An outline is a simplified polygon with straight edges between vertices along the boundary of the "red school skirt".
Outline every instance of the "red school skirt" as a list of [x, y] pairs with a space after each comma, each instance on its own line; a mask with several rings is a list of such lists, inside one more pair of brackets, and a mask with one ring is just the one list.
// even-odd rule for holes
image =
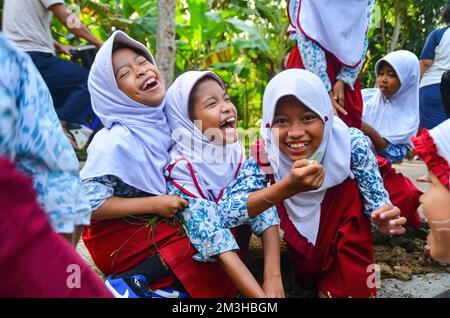
[[[338, 112], [340, 118], [350, 127], [360, 128], [361, 124], [363, 105], [361, 90], [358, 80], [356, 80], [354, 86], [354, 91], [347, 85], [345, 85], [344, 93], [345, 99], [345, 108], [348, 114], [348, 116]], [[327, 66], [327, 73], [332, 85], [334, 85], [336, 81], [336, 77], [341, 69], [341, 63], [337, 59], [337, 58], [325, 51]], [[295, 44], [286, 63], [286, 69], [295, 68], [300, 68], [305, 69], [301, 57], [297, 44], [296, 46]]]
[[362, 200], [359, 194], [356, 181], [348, 179], [343, 183], [328, 190], [321, 205], [321, 215], [318, 235], [315, 247], [309, 243], [297, 230], [289, 218], [284, 205], [279, 205], [278, 210], [281, 221], [281, 226], [288, 249], [288, 253], [300, 283], [304, 288], [318, 290], [328, 297], [352, 297], [367, 298], [376, 296], [373, 251], [373, 244], [371, 230], [369, 223], [363, 212]]
[[[101, 271], [107, 275], [124, 272], [139, 264], [147, 258], [159, 253], [174, 274], [162, 278], [149, 286], [153, 289], [167, 287], [173, 283], [176, 277], [192, 298], [209, 298], [236, 297], [237, 289], [223, 270], [218, 262], [206, 263], [193, 260], [193, 255], [197, 253], [186, 235], [180, 234], [179, 229], [161, 221], [152, 232], [146, 226], [130, 224], [123, 219], [93, 221], [83, 235], [83, 240], [95, 263]], [[231, 231], [235, 236], [240, 247], [239, 256], [244, 257], [247, 252], [251, 233], [247, 227], [240, 227]]]

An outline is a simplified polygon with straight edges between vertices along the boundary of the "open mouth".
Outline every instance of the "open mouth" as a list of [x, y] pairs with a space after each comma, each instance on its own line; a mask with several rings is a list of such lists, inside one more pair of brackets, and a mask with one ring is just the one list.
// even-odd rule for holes
[[229, 117], [229, 118], [221, 122], [219, 128], [223, 130], [231, 129], [235, 129], [236, 127], [236, 118], [234, 117]]
[[310, 142], [297, 142], [293, 143], [286, 143], [286, 145], [292, 152], [297, 153], [301, 153], [305, 151], [309, 148], [310, 144]]
[[144, 81], [144, 82], [141, 87], [141, 90], [144, 91], [149, 91], [155, 88], [158, 84], [156, 77], [151, 77]]

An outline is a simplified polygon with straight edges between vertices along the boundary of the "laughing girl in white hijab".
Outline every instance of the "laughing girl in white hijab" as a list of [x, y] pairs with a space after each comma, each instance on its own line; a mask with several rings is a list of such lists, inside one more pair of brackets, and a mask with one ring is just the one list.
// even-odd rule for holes
[[367, 269], [373, 262], [371, 228], [364, 216], [364, 210], [370, 214], [373, 222], [385, 233], [402, 233], [404, 218], [397, 218], [401, 211], [391, 206], [377, 167], [377, 163], [362, 133], [354, 128], [349, 128], [338, 118], [333, 115], [332, 106], [324, 85], [318, 77], [308, 71], [297, 69], [281, 72], [269, 82], [264, 94], [261, 134], [276, 184], [288, 175], [293, 163], [309, 158], [316, 160], [323, 165], [325, 172], [325, 179], [322, 186], [317, 190], [300, 193], [286, 200], [278, 207], [281, 223], [290, 256], [301, 282], [307, 287], [318, 289], [320, 296], [339, 297], [369, 297], [375, 295], [375, 287], [367, 285], [368, 274]]
[[362, 90], [364, 106], [363, 111], [363, 122], [361, 129], [369, 138], [373, 150], [381, 156], [387, 159], [389, 163], [400, 162], [404, 159], [408, 150], [413, 150], [410, 138], [416, 135], [419, 125], [419, 91], [420, 69], [418, 58], [413, 53], [403, 50], [390, 53], [376, 63], [375, 69], [376, 77], [376, 88]]
[[[243, 147], [237, 139], [236, 125], [237, 121], [237, 110], [228, 97], [223, 81], [213, 72], [185, 72], [172, 84], [167, 94], [166, 114], [175, 144], [170, 153], [172, 161], [167, 170], [169, 193], [181, 193], [189, 202], [189, 208], [183, 211], [183, 215], [186, 220], [190, 239], [199, 253], [194, 257], [200, 261], [212, 261], [217, 259], [232, 281], [245, 297], [280, 297], [284, 296], [280, 273], [279, 237], [278, 228], [279, 220], [274, 205], [286, 198], [305, 189], [317, 189], [323, 180], [323, 170], [317, 164], [302, 168], [301, 165], [295, 170], [299, 176], [290, 175], [276, 186], [265, 188], [268, 182], [266, 175], [253, 159], [246, 160]], [[249, 224], [255, 234], [262, 237], [264, 250], [264, 281], [262, 289], [236, 253], [241, 248], [245, 250], [247, 246], [240, 246], [230, 230], [244, 224]]]
[[[187, 202], [178, 196], [166, 195], [166, 185], [164, 175], [164, 170], [169, 161], [170, 132], [164, 112], [164, 103], [165, 91], [164, 82], [152, 56], [147, 48], [120, 31], [115, 31], [99, 51], [90, 72], [88, 85], [92, 100], [93, 109], [105, 127], [96, 134], [88, 149], [88, 160], [81, 172], [84, 189], [93, 209], [92, 222], [83, 237], [86, 246], [90, 252], [96, 265], [106, 274], [121, 274], [107, 277], [106, 285], [116, 297], [152, 297], [154, 293], [147, 286], [163, 277], [171, 274], [161, 259], [171, 254], [172, 246], [168, 246], [168, 237], [179, 236], [178, 228], [162, 225], [165, 229], [154, 230], [150, 241], [149, 226], [145, 227], [145, 221], [137, 219], [138, 216], [153, 215], [170, 218], [187, 206]], [[155, 245], [159, 247], [159, 255], [151, 257]], [[139, 269], [132, 268], [139, 263]]]

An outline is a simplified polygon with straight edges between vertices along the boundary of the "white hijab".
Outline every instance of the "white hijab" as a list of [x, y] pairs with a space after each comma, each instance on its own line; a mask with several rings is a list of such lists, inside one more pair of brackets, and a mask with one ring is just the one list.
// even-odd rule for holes
[[320, 222], [321, 205], [327, 189], [339, 184], [349, 177], [354, 178], [350, 170], [351, 148], [349, 129], [342, 120], [333, 116], [332, 108], [328, 94], [321, 80], [315, 75], [308, 71], [300, 69], [289, 69], [278, 74], [268, 83], [263, 99], [263, 120], [260, 132], [265, 144], [265, 148], [274, 173], [275, 181], [279, 181], [290, 173], [293, 162], [280, 151], [270, 129], [274, 119], [277, 103], [282, 96], [292, 95], [318, 115], [324, 123], [324, 135], [320, 146], [311, 157], [323, 165], [325, 170], [325, 179], [321, 188], [317, 190], [298, 194], [284, 201], [288, 216], [300, 234], [307, 238], [308, 242], [315, 245]]
[[150, 62], [156, 65], [152, 55], [146, 47], [120, 31], [115, 31], [103, 45], [97, 54], [89, 75], [88, 86], [91, 96], [93, 110], [103, 123], [105, 127], [96, 134], [88, 149], [88, 158], [86, 164], [81, 172], [82, 179], [114, 174], [127, 184], [146, 192], [157, 195], [166, 193], [166, 185], [164, 175], [164, 170], [169, 160], [168, 150], [170, 146], [170, 133], [164, 112], [164, 101], [159, 105], [152, 107], [144, 105], [133, 100], [119, 89], [113, 71], [112, 60], [113, 44], [121, 44], [140, 50]]
[[[168, 90], [166, 98], [166, 112], [169, 125], [172, 131], [172, 139], [175, 144], [170, 152], [171, 164], [176, 163], [170, 174], [171, 178], [186, 190], [199, 197], [203, 197], [195, 185], [187, 161], [191, 164], [200, 188], [206, 199], [211, 200], [216, 200], [222, 190], [232, 182], [242, 162], [245, 158], [242, 146], [238, 141], [232, 144], [218, 145], [213, 143], [194, 125], [189, 116], [189, 98], [195, 84], [201, 79], [207, 76], [214, 78], [225, 88], [223, 81], [214, 72], [204, 71], [189, 71], [179, 76]], [[186, 158], [186, 160], [177, 161], [181, 158]]]
[[355, 67], [360, 63], [363, 52], [365, 35], [368, 28], [369, 22], [367, 18], [368, 4], [367, 0], [299, 0], [298, 9], [295, 8], [296, 1], [290, 0], [288, 6], [288, 15], [290, 22], [290, 26], [288, 32], [292, 32], [294, 29], [301, 32], [307, 37], [335, 56], [343, 64], [350, 67]]
[[415, 136], [419, 125], [419, 90], [420, 68], [418, 59], [413, 53], [404, 50], [400, 50], [388, 54], [377, 62], [375, 68], [375, 72], [377, 75], [382, 61], [389, 63], [394, 69], [400, 81], [401, 87], [393, 96], [387, 99], [383, 96], [378, 88], [362, 90], [363, 102], [363, 120], [377, 130], [379, 134], [393, 144], [411, 144], [410, 137]]

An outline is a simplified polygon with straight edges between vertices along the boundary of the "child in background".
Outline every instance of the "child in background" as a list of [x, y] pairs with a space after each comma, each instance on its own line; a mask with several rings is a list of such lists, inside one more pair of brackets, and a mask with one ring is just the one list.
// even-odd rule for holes
[[[363, 212], [370, 216], [371, 220], [385, 234], [400, 234], [404, 232], [402, 225], [407, 221], [400, 216], [399, 208], [392, 208], [377, 168], [377, 162], [362, 133], [356, 129], [347, 127], [340, 119], [334, 116], [330, 100], [323, 84], [317, 76], [305, 70], [291, 69], [280, 73], [270, 81], [264, 93], [261, 135], [264, 141], [263, 147], [266, 153], [275, 184], [286, 177], [293, 162], [307, 158], [316, 159], [325, 168], [325, 179], [320, 189], [297, 194], [277, 206], [290, 257], [302, 285], [308, 288], [317, 288], [320, 297], [373, 297], [376, 293], [375, 287], [367, 284], [369, 266], [373, 264], [372, 239], [370, 225]], [[255, 149], [260, 166], [267, 162], [261, 149]]]
[[364, 106], [363, 111], [363, 120], [361, 129], [369, 139], [369, 144], [375, 153], [387, 159], [388, 163], [402, 162], [408, 151], [412, 151], [411, 137], [416, 135], [419, 124], [419, 76], [420, 70], [418, 58], [409, 51], [400, 50], [390, 53], [376, 63], [375, 69], [376, 77], [376, 88], [362, 90]]
[[220, 267], [208, 264], [199, 265], [191, 259], [195, 252], [186, 236], [180, 233], [180, 227], [161, 221], [153, 227], [149, 225], [149, 218], [158, 216], [170, 219], [179, 211], [187, 207], [187, 201], [177, 196], [167, 195], [164, 171], [169, 161], [170, 132], [164, 112], [165, 87], [163, 79], [149, 50], [120, 31], [115, 31], [99, 50], [91, 70], [88, 85], [92, 99], [93, 109], [105, 127], [97, 133], [88, 149], [88, 156], [86, 164], [82, 171], [83, 186], [93, 208], [93, 221], [82, 238], [96, 265], [108, 276], [107, 285], [116, 297], [186, 297], [185, 289], [191, 297], [225, 297], [232, 292], [224, 274], [220, 272]]
[[431, 184], [427, 192], [421, 196], [421, 201], [426, 218], [430, 227], [431, 231], [428, 237], [428, 243], [431, 257], [435, 260], [450, 264], [450, 184], [449, 180], [450, 176], [450, 118], [431, 130], [424, 129], [422, 136], [412, 138], [415, 148], [416, 153], [423, 159], [429, 169], [428, 180]]
[[[217, 259], [238, 289], [245, 297], [283, 297], [284, 293], [281, 281], [278, 218], [274, 205], [293, 194], [303, 190], [319, 188], [323, 179], [323, 170], [316, 163], [303, 167], [301, 163], [292, 169], [295, 174], [290, 174], [278, 186], [265, 189], [268, 181], [265, 174], [258, 166], [254, 160], [246, 160], [244, 150], [237, 138], [237, 110], [228, 97], [224, 83], [217, 75], [211, 72], [186, 72], [176, 79], [167, 94], [166, 113], [175, 144], [170, 153], [172, 160], [167, 172], [169, 193], [183, 193], [183, 197], [189, 201], [189, 207], [183, 211], [190, 239], [198, 252], [194, 257], [199, 261], [213, 261]], [[230, 229], [249, 224], [254, 234], [262, 237], [264, 252], [264, 281], [261, 287], [236, 253], [240, 247], [231, 233]]]
[[[363, 90], [364, 106], [361, 129], [368, 137], [370, 145], [376, 156], [385, 187], [393, 204], [400, 208], [402, 214], [407, 220], [407, 224], [415, 228], [420, 227], [421, 219], [417, 209], [420, 204], [418, 199], [422, 193], [417, 188], [409, 179], [399, 173], [391, 166], [391, 162], [402, 162], [408, 150], [413, 149], [409, 139], [416, 134], [419, 123], [419, 100], [418, 96], [419, 74], [419, 65], [417, 57], [411, 52], [402, 50], [390, 53], [378, 61], [375, 67], [375, 72], [377, 76], [377, 88]], [[391, 241], [391, 245], [402, 245], [409, 250], [411, 245], [408, 241], [400, 238], [395, 238]]]

